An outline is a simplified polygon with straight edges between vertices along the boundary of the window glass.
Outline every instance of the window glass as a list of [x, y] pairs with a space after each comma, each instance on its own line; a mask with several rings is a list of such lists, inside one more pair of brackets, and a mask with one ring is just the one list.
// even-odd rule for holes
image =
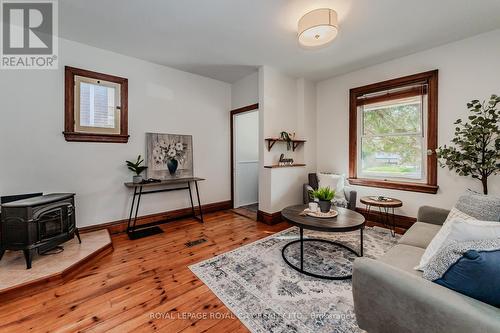
[[425, 150], [424, 126], [423, 121], [424, 117], [423, 100], [422, 95], [409, 98], [385, 101], [380, 103], [360, 106], [360, 120], [362, 131], [359, 140], [359, 156], [358, 173], [367, 178], [399, 179], [406, 178], [418, 181], [425, 179], [425, 168], [423, 154]]
[[116, 107], [115, 94], [116, 96], [115, 88], [98, 85], [85, 82], [80, 82], [80, 126], [88, 127], [111, 128], [115, 128], [115, 115]]

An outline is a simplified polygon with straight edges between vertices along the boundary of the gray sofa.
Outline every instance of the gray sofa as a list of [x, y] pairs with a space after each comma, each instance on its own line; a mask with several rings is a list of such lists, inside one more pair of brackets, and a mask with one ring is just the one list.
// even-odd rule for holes
[[425, 206], [418, 211], [418, 221], [408, 230], [395, 247], [390, 250], [382, 257], [377, 260], [366, 258], [359, 258], [355, 260], [353, 271], [353, 293], [356, 318], [360, 327], [370, 333], [385, 332], [415, 332], [438, 333], [449, 332], [460, 333], [483, 332], [500, 332], [500, 309], [471, 298], [422, 278], [422, 273], [413, 269], [419, 262], [421, 257], [429, 243], [445, 221], [449, 211]]
[[[317, 175], [316, 173], [308, 173], [308, 183], [303, 185], [303, 203], [306, 204], [314, 200], [310, 196], [310, 192], [318, 189], [319, 185]], [[346, 202], [345, 208], [353, 210], [356, 208], [357, 192], [349, 186], [344, 186], [344, 194]]]

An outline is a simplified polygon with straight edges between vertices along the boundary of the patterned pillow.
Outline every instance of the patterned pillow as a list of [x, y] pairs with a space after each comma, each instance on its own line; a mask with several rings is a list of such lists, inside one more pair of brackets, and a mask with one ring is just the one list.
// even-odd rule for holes
[[485, 195], [469, 190], [468, 190], [461, 196], [460, 196], [455, 207], [460, 211], [479, 220], [488, 221], [500, 221], [500, 197]]
[[477, 220], [476, 218], [469, 215], [459, 210], [455, 207], [453, 207], [447, 217], [447, 218], [444, 223], [445, 224], [450, 221], [456, 218], [458, 218], [464, 220]]
[[423, 271], [423, 278], [433, 281], [443, 277], [443, 276], [453, 264], [455, 264], [468, 250], [485, 251], [500, 250], [500, 239], [490, 239], [484, 240], [477, 240], [458, 242], [453, 242], [445, 246], [434, 256], [432, 258], [429, 263], [424, 266]]

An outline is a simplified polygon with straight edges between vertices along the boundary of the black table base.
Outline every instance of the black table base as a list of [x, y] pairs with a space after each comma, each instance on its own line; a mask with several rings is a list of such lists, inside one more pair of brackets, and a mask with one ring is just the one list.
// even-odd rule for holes
[[[379, 222], [381, 223], [390, 230], [392, 237], [395, 237], [396, 224], [395, 221], [395, 209], [396, 208], [387, 206], [382, 207], [377, 205], [378, 209], [380, 218]], [[367, 216], [369, 216], [372, 210], [372, 205], [366, 204], [365, 209]]]
[[[163, 232], [161, 228], [157, 227], [158, 224], [162, 224], [168, 221], [163, 221], [144, 224], [136, 226], [137, 218], [142, 195], [148, 194], [184, 190], [188, 190], [191, 205], [192, 217], [203, 223], [204, 221], [197, 180], [188, 180], [183, 184], [178, 182], [182, 187], [169, 188], [156, 190], [143, 191], [143, 186], [138, 186], [134, 187], [134, 192], [127, 227], [127, 234], [131, 240], [142, 238], [161, 233]], [[194, 187], [198, 203], [199, 217], [196, 213], [193, 199], [193, 195], [191, 187], [191, 183], [194, 183]], [[168, 183], [163, 185], [169, 185]], [[134, 212], [134, 207], [135, 209], [135, 215]]]
[[[360, 251], [359, 253], [347, 246], [343, 244], [336, 242], [323, 239], [304, 239], [303, 232], [303, 228], [299, 228], [300, 230], [300, 239], [288, 243], [283, 247], [282, 252], [282, 256], [284, 260], [290, 267], [299, 272], [305, 275], [317, 278], [329, 280], [346, 280], [352, 278], [352, 274], [348, 275], [338, 276], [329, 276], [317, 274], [309, 272], [304, 269], [304, 242], [318, 242], [325, 243], [340, 247], [347, 250], [352, 253], [359, 257], [363, 257], [363, 228], [360, 229]], [[285, 254], [286, 249], [290, 246], [297, 243], [300, 243], [300, 267], [293, 264], [288, 260]]]

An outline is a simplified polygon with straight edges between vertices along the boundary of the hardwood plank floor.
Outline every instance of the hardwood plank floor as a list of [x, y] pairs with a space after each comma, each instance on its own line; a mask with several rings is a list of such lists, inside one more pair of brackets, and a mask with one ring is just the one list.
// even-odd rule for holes
[[[130, 242], [125, 234], [113, 235], [114, 252], [88, 264], [76, 274], [56, 285], [52, 284], [0, 299], [0, 332], [173, 332], [249, 332], [246, 328], [200, 280], [188, 269], [189, 265], [228, 251], [287, 228], [286, 222], [271, 226], [256, 222], [230, 211], [207, 214], [204, 225], [192, 219], [186, 219], [163, 225], [164, 233]], [[185, 243], [202, 238], [207, 241], [188, 248]]]

